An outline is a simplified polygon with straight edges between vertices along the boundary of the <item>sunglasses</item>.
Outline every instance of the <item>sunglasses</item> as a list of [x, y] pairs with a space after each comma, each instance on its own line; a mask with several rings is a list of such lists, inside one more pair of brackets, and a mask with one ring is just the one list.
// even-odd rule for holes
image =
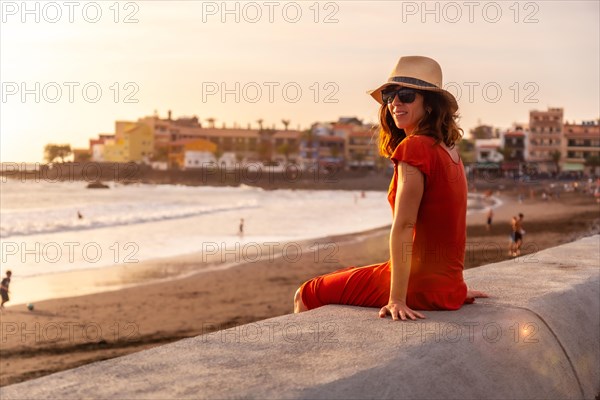
[[401, 87], [394, 87], [383, 90], [381, 94], [383, 103], [387, 104], [391, 104], [396, 96], [398, 96], [398, 98], [401, 103], [408, 104], [413, 103], [416, 97], [417, 91], [409, 88]]

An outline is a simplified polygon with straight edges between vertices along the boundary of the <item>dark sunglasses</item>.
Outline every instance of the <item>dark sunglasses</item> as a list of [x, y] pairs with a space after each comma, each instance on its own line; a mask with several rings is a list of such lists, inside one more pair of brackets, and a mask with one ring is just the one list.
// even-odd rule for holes
[[392, 87], [394, 88], [389, 88], [382, 91], [382, 100], [384, 104], [391, 104], [396, 96], [398, 96], [398, 98], [401, 103], [408, 104], [413, 103], [416, 97], [417, 91], [409, 88], [403, 87]]

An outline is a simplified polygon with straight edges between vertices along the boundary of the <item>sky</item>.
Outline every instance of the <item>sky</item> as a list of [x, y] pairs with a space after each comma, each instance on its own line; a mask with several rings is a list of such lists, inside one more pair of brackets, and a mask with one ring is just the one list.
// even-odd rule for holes
[[598, 1], [478, 1], [466, 2], [378, 1], [255, 1], [108, 1], [27, 1], [0, 1], [0, 162], [43, 162], [43, 147], [49, 143], [67, 143], [77, 148], [87, 147], [89, 139], [113, 131], [115, 120], [133, 120], [156, 113], [164, 118], [171, 109], [174, 118], [195, 115], [203, 122], [208, 118], [216, 118], [216, 126], [258, 127], [257, 120], [263, 118], [265, 126], [283, 127], [281, 119], [291, 120], [290, 129], [305, 129], [317, 121], [333, 121], [342, 116], [355, 116], [367, 122], [376, 122], [378, 104], [365, 93], [383, 83], [401, 56], [422, 55], [436, 59], [443, 68], [444, 86], [459, 99], [460, 124], [465, 132], [481, 123], [507, 129], [515, 122], [528, 122], [529, 110], [563, 106], [566, 121], [596, 120], [600, 113], [600, 10]]

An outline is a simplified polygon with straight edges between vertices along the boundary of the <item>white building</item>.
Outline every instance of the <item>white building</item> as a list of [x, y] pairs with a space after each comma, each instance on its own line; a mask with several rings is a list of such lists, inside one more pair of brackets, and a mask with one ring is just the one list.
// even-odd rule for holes
[[237, 160], [236, 155], [234, 152], [226, 152], [219, 158], [218, 162], [218, 166], [221, 168], [228, 169], [235, 169], [238, 164], [239, 164]]
[[476, 161], [479, 163], [493, 162], [496, 163], [502, 162], [504, 158], [500, 151], [501, 145], [501, 139], [497, 138], [492, 139], [477, 139], [475, 143]]
[[96, 143], [91, 146], [92, 153], [91, 156], [91, 161], [96, 162], [103, 162], [104, 160], [103, 156], [104, 150], [104, 143]]
[[184, 169], [204, 168], [212, 164], [216, 165], [216, 159], [213, 153], [206, 151], [185, 151], [184, 162]]

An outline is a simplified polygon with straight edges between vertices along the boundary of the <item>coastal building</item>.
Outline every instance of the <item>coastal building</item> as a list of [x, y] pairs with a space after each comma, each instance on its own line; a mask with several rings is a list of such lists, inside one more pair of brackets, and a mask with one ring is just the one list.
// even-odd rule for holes
[[530, 111], [529, 127], [528, 150], [525, 158], [529, 161], [537, 163], [539, 172], [555, 173], [559, 170], [563, 149], [562, 145], [563, 121], [563, 108], [548, 108], [547, 112], [534, 110]]
[[94, 161], [99, 161], [123, 163], [130, 162], [148, 162], [154, 150], [154, 138], [153, 133], [149, 126], [141, 122], [115, 121], [115, 135], [101, 135], [99, 139], [90, 141], [91, 153]]
[[298, 130], [276, 130], [272, 137], [275, 155], [273, 158], [283, 161], [286, 163], [299, 163], [299, 153], [300, 143], [303, 133]]
[[114, 134], [99, 134], [99, 139], [89, 139], [89, 149], [91, 156], [91, 161], [96, 162], [104, 162], [104, 145], [107, 140], [114, 139]]
[[186, 151], [184, 157], [183, 164], [181, 168], [186, 170], [193, 169], [212, 167], [217, 167], [217, 160], [212, 152], [202, 151]]
[[500, 130], [489, 125], [481, 125], [481, 124], [474, 128], [469, 131], [471, 138], [475, 140], [480, 139], [490, 139], [499, 138]]
[[376, 142], [376, 135], [371, 125], [366, 125], [360, 120], [354, 117], [348, 118], [341, 117], [336, 123], [332, 124], [333, 135], [337, 137], [341, 137], [345, 139], [344, 146], [344, 155], [345, 164], [347, 169], [374, 169], [378, 158]]
[[344, 164], [345, 141], [345, 138], [331, 135], [332, 136], [321, 136], [317, 137], [318, 149], [318, 165], [327, 168], [341, 168]]
[[501, 164], [501, 168], [504, 173], [514, 176], [519, 176], [522, 171], [525, 159], [526, 147], [527, 131], [521, 126], [515, 126], [502, 134], [501, 135], [501, 151], [503, 156], [503, 160]]
[[484, 164], [491, 163], [499, 163], [503, 161], [504, 157], [501, 150], [502, 146], [501, 139], [479, 139], [475, 141], [475, 150], [476, 162]]
[[342, 168], [344, 164], [344, 157], [346, 145], [346, 131], [342, 129], [342, 125], [338, 125], [335, 130], [336, 124], [330, 123], [315, 123], [301, 138], [299, 149], [299, 162], [305, 168], [313, 168], [317, 167], [330, 168]]
[[196, 140], [200, 139], [212, 142], [216, 147], [214, 151], [218, 160], [223, 153], [233, 152], [238, 162], [245, 160], [253, 161], [278, 159], [292, 161], [298, 156], [300, 138], [303, 132], [297, 130], [257, 129], [243, 129], [236, 125], [231, 128], [224, 127], [220, 128], [214, 127], [214, 119], [210, 118], [210, 123], [208, 127], [203, 127], [196, 116], [173, 119], [170, 111], [167, 119], [161, 119], [156, 115], [139, 119], [153, 130], [155, 139], [155, 147], [167, 146], [171, 143], [175, 143], [182, 140]]
[[600, 125], [598, 121], [584, 121], [578, 124], [576, 123], [565, 123], [563, 128], [564, 136], [563, 156], [562, 159], [561, 171], [587, 172], [592, 173], [598, 173], [600, 169]]
[[124, 138], [118, 138], [114, 137], [110, 138], [104, 140], [102, 157], [103, 161], [117, 163], [130, 161], [126, 158], [126, 153], [128, 153], [128, 148], [125, 147]]
[[201, 139], [184, 139], [175, 141], [169, 143], [168, 148], [168, 164], [170, 168], [180, 169], [199, 168], [210, 162], [216, 162], [214, 155], [217, 146], [213, 143], [207, 140]]

